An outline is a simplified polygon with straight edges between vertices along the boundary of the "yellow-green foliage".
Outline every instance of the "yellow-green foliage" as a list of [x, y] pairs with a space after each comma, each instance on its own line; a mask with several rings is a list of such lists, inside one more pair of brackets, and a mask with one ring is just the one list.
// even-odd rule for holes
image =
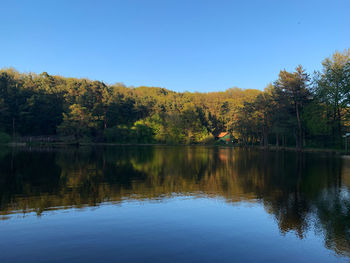
[[77, 140], [87, 136], [96, 142], [110, 141], [144, 143], [202, 143], [210, 140], [211, 136], [223, 131], [232, 132], [240, 144], [259, 144], [267, 146], [273, 142], [277, 144], [291, 145], [296, 144], [299, 148], [309, 141], [319, 141], [330, 142], [322, 146], [341, 146], [343, 134], [349, 131], [350, 69], [350, 50], [337, 52], [330, 58], [324, 59], [322, 71], [315, 74], [312, 88], [309, 76], [300, 65], [292, 72], [282, 70], [274, 83], [268, 85], [265, 91], [250, 89], [231, 88], [225, 91], [204, 93], [194, 92], [176, 92], [156, 87], [128, 87], [120, 83], [108, 85], [103, 82], [49, 75], [46, 71], [41, 74], [20, 73], [13, 69], [0, 69], [0, 127], [6, 134], [16, 134], [16, 137], [32, 135], [61, 135], [73, 137]]

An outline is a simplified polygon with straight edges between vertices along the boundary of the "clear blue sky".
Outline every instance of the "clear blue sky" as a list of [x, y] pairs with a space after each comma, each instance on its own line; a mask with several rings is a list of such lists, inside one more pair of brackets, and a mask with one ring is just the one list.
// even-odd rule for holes
[[275, 80], [280, 69], [292, 70], [300, 63], [310, 72], [320, 68], [321, 61], [336, 50], [343, 50], [350, 47], [350, 0], [323, 1], [319, 0], [288, 1], [284, 0], [229, 1], [221, 0], [116, 0], [112, 1], [64, 0], [27, 1], [11, 0], [2, 0], [0, 7], [0, 67], [14, 67], [20, 71], [41, 73], [46, 70], [49, 74], [96, 79], [109, 83], [122, 82], [128, 85], [138, 86], [142, 85], [163, 87], [178, 91], [200, 91], [204, 92], [222, 90], [232, 87], [263, 89], [268, 83]]

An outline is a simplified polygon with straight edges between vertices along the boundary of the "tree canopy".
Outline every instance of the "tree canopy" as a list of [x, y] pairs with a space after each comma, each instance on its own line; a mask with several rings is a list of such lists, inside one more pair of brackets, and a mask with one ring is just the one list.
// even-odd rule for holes
[[23, 140], [30, 136], [54, 136], [63, 140], [126, 143], [207, 143], [213, 140], [213, 136], [223, 131], [230, 131], [240, 145], [258, 144], [267, 147], [272, 144], [287, 146], [295, 146], [299, 149], [305, 146], [330, 147], [342, 147], [343, 141], [342, 136], [348, 131], [349, 121], [350, 81], [350, 49], [343, 52], [336, 52], [322, 62], [322, 70], [311, 75], [300, 65], [293, 71], [281, 70], [276, 80], [267, 86], [264, 90], [231, 88], [225, 91], [204, 93], [176, 92], [158, 87], [128, 87], [120, 83], [108, 85], [100, 81], [54, 76], [44, 72], [42, 74], [22, 73], [10, 68], [0, 70], [0, 132], [7, 142], [10, 135], [13, 140]]

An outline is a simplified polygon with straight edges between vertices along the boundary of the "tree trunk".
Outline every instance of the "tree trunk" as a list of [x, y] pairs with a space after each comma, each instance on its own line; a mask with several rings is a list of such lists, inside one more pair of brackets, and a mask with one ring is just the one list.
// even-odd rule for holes
[[12, 121], [12, 131], [13, 139], [15, 142], [15, 119], [13, 116]]
[[297, 103], [295, 105], [296, 109], [296, 113], [298, 126], [298, 131], [296, 135], [296, 147], [298, 151], [301, 150], [302, 146], [302, 131], [300, 115], [299, 111], [299, 107]]
[[264, 133], [264, 139], [263, 137], [264, 143], [264, 148], [268, 148], [268, 134], [265, 128]]
[[340, 143], [341, 146], [342, 131], [341, 133], [341, 117], [340, 110], [339, 106], [337, 110], [338, 114], [338, 124], [337, 122], [338, 126], [337, 128], [338, 130], [338, 139]]

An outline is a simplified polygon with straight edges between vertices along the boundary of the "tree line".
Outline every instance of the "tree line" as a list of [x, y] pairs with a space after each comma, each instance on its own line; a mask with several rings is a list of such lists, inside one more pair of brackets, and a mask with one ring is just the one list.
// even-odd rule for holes
[[340, 148], [344, 142], [343, 137], [349, 131], [350, 74], [350, 49], [343, 52], [335, 52], [330, 58], [326, 58], [322, 63], [322, 70], [314, 72], [311, 77], [300, 65], [292, 73], [285, 70], [280, 71], [278, 78], [274, 83], [268, 85], [262, 93], [257, 95], [253, 102], [244, 102], [243, 106], [238, 109], [237, 120], [234, 126], [239, 131], [243, 144], [258, 143], [267, 147], [273, 140], [277, 146], [295, 145], [298, 150], [305, 146]]
[[0, 142], [15, 141], [27, 136], [54, 136], [64, 141], [79, 142], [150, 143], [211, 143], [214, 135], [222, 131], [230, 131], [240, 145], [261, 145], [267, 147], [272, 144], [279, 146], [295, 146], [299, 149], [305, 146], [341, 148], [344, 143], [343, 136], [348, 130], [350, 87], [350, 49], [343, 52], [336, 52], [322, 62], [322, 70], [309, 75], [301, 65], [292, 72], [281, 70], [276, 81], [272, 82], [263, 90], [232, 88], [222, 92], [201, 93], [197, 92], [175, 92], [164, 88], [150, 87], [128, 87], [120, 83], [110, 85], [100, 81], [92, 81], [88, 79], [67, 78], [48, 74], [20, 73], [13, 69], [1, 69], [0, 74]]

